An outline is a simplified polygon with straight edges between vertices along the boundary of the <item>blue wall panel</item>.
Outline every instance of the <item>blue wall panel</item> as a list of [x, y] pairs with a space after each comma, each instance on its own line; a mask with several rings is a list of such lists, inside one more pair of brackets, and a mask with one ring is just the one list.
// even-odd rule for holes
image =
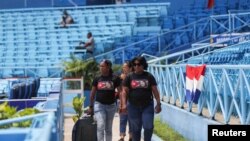
[[[54, 0], [54, 5], [55, 7], [59, 7], [72, 6], [72, 3], [68, 0]], [[83, 6], [86, 5], [86, 0], [71, 0], [71, 1], [79, 6]]]
[[207, 119], [194, 113], [191, 113], [187, 111], [165, 103], [162, 103], [162, 111], [160, 114], [161, 120], [169, 125], [175, 130], [191, 141], [207, 141], [207, 131], [208, 125], [213, 124], [221, 124], [213, 120]]
[[51, 7], [52, 3], [52, 0], [27, 0], [27, 7], [31, 8], [34, 7]]

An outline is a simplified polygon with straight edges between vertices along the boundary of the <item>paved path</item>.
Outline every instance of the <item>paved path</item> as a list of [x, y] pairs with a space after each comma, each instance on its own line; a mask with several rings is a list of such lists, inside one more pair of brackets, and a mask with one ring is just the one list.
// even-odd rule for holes
[[65, 117], [64, 120], [64, 141], [69, 141], [73, 140], [71, 139], [72, 135], [72, 131], [74, 123], [71, 117]]
[[[74, 123], [71, 117], [65, 117], [64, 122], [64, 141], [71, 141], [72, 130]], [[114, 118], [113, 125], [113, 136], [112, 141], [118, 141], [120, 137], [119, 134], [119, 116], [117, 113]], [[125, 141], [128, 141], [128, 136], [126, 136], [125, 139]]]

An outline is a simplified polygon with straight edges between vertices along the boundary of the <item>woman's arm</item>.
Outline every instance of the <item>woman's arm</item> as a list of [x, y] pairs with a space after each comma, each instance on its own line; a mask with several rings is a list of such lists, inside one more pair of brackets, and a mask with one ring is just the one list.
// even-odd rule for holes
[[129, 89], [129, 88], [124, 86], [123, 85], [121, 94], [120, 97], [121, 95], [120, 101], [121, 103], [120, 108], [120, 112], [123, 113], [127, 111], [127, 96]]
[[152, 87], [152, 91], [155, 98], [157, 102], [155, 109], [156, 114], [157, 113], [160, 113], [161, 112], [161, 108], [160, 95], [156, 85], [155, 85], [153, 86]]
[[93, 109], [95, 98], [96, 90], [97, 90], [95, 86], [93, 86], [91, 90], [90, 97], [90, 109], [92, 107]]
[[93, 115], [94, 113], [93, 109], [95, 98], [96, 91], [96, 87], [93, 86], [90, 94], [90, 105], [88, 111], [88, 113], [89, 115]]

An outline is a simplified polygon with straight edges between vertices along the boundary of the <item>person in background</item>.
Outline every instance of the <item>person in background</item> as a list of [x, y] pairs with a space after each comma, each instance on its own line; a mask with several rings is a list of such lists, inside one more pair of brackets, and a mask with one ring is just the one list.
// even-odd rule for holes
[[85, 52], [92, 54], [93, 54], [93, 53], [95, 42], [91, 32], [88, 32], [87, 35], [87, 41], [85, 42], [80, 42], [79, 44], [80, 48], [81, 46], [82, 48], [88, 50]]
[[[87, 35], [87, 40], [86, 42], [80, 41], [79, 46], [78, 45], [75, 49], [75, 53], [74, 51], [75, 55], [77, 53], [82, 53], [84, 52], [78, 50], [86, 50], [86, 53], [90, 54], [94, 59], [93, 52], [94, 54], [95, 41], [93, 37], [91, 32], [88, 32]], [[84, 54], [83, 57], [84, 59]]]
[[77, 50], [82, 49], [86, 49], [86, 53], [88, 53], [92, 55], [93, 55], [93, 53], [95, 45], [95, 41], [93, 37], [91, 32], [88, 32], [87, 35], [87, 41], [85, 42], [80, 41], [82, 42], [80, 42], [78, 47], [74, 48]]
[[[129, 141], [132, 141], [132, 135], [131, 131], [130, 122], [128, 119], [128, 115], [127, 112], [122, 112], [124, 113], [120, 113], [120, 137], [119, 141], [124, 141], [124, 139], [126, 135], [126, 130], [127, 124], [128, 122], [129, 134]], [[127, 61], [123, 64], [122, 69], [122, 74], [120, 76], [121, 79], [124, 80], [125, 80], [126, 76], [131, 72], [132, 72], [132, 65], [130, 61]], [[119, 96], [120, 102], [122, 97], [123, 96]], [[121, 103], [119, 107], [120, 109], [121, 105]]]
[[[157, 88], [157, 84], [155, 79], [153, 75], [145, 70], [147, 70], [148, 65], [145, 58], [140, 56], [133, 59], [132, 60], [133, 68], [133, 72], [128, 75], [123, 82], [122, 92], [121, 107], [121, 112], [128, 112], [128, 115], [131, 127], [132, 133], [132, 140], [135, 141], [140, 141], [141, 139], [141, 134], [142, 126], [144, 129], [144, 141], [151, 141], [154, 125], [154, 113], [159, 113], [161, 112], [161, 108], [160, 97], [159, 92]], [[154, 103], [153, 98], [157, 99], [156, 100], [156, 105], [154, 109]], [[128, 101], [127, 103], [127, 99], [128, 97]]]
[[62, 27], [65, 27], [63, 28], [67, 27], [68, 24], [73, 24], [74, 22], [73, 17], [72, 19], [71, 15], [68, 14], [67, 10], [64, 10], [63, 13], [62, 19], [60, 23]]
[[100, 72], [101, 74], [94, 79], [92, 85], [92, 89], [90, 95], [90, 101], [89, 114], [94, 114], [94, 117], [97, 123], [97, 140], [100, 141], [111, 141], [112, 139], [112, 128], [114, 116], [117, 110], [115, 94], [115, 89], [119, 89], [121, 81], [121, 79], [117, 76], [113, 74], [111, 61], [107, 60], [103, 60], [100, 64]]

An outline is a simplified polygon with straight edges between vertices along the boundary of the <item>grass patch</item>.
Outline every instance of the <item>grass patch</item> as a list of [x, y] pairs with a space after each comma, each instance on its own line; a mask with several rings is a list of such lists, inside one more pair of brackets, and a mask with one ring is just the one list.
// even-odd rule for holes
[[155, 134], [163, 140], [166, 141], [189, 141], [186, 139], [181, 135], [177, 132], [171, 128], [166, 124], [162, 122], [161, 121], [159, 117], [156, 117], [154, 121], [154, 134]]

